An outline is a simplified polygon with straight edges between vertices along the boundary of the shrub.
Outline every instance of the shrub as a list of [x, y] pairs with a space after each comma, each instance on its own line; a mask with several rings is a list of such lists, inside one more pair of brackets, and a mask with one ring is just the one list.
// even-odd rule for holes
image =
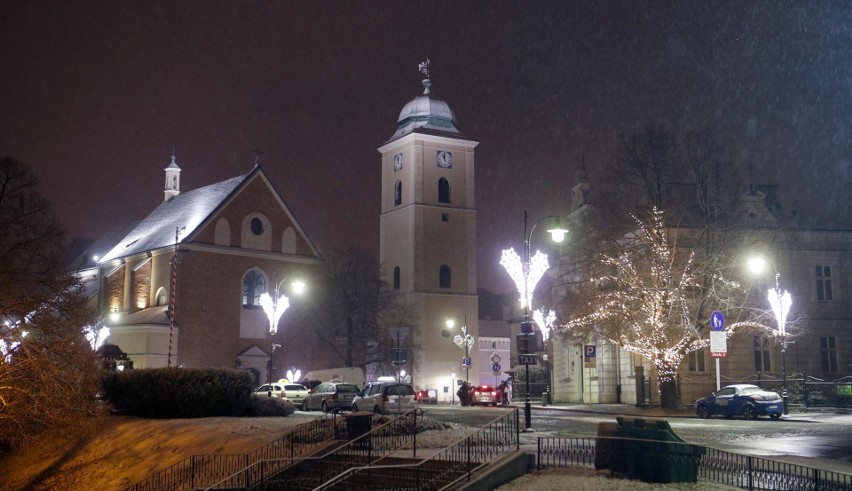
[[242, 370], [206, 369], [163, 368], [161, 369], [141, 369], [110, 373], [103, 381], [103, 391], [104, 399], [113, 405], [114, 411], [137, 416], [155, 418], [191, 418], [217, 416], [238, 416], [244, 413], [249, 403], [253, 382], [249, 373]]
[[290, 416], [295, 412], [295, 407], [292, 402], [272, 397], [260, 396], [251, 396], [245, 412], [243, 416], [252, 417]]

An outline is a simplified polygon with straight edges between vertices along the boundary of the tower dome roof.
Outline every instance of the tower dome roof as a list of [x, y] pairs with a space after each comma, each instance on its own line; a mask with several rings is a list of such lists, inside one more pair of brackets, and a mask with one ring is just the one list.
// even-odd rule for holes
[[427, 78], [423, 80], [424, 92], [408, 102], [401, 110], [398, 118], [396, 131], [388, 142], [396, 140], [410, 133], [423, 133], [454, 137], [463, 137], [457, 126], [454, 114], [446, 102], [435, 98], [431, 96], [431, 80]]

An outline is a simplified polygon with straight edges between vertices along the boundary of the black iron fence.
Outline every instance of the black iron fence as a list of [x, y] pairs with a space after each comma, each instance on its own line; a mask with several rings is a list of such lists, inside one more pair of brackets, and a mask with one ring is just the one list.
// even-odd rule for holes
[[338, 415], [331, 413], [295, 427], [277, 439], [246, 454], [194, 455], [167, 468], [148, 478], [125, 489], [125, 491], [186, 491], [206, 487], [218, 482], [257, 462], [271, 459], [294, 458], [304, 454], [334, 438]]
[[[743, 455], [685, 443], [631, 440], [646, 445], [684, 446], [677, 451], [652, 452], [654, 463], [671, 469], [670, 475], [690, 476], [690, 480], [710, 482], [751, 490], [789, 490], [852, 491], [852, 475], [759, 457]], [[622, 441], [631, 439], [603, 437], [538, 437], [536, 464], [539, 469], [545, 467], [581, 467], [612, 470], [614, 462], [621, 462], [629, 468], [631, 459], [636, 459], [635, 455], [624, 452], [625, 445], [614, 445], [610, 442], [617, 440]]]
[[[834, 380], [825, 380], [802, 373], [787, 376], [786, 383], [789, 405], [805, 408], [852, 408], [852, 375]], [[679, 386], [684, 404], [691, 404], [696, 399], [707, 395], [716, 390], [715, 378], [710, 377], [702, 378], [684, 378], [680, 380]], [[738, 380], [723, 378], [721, 382], [722, 386], [738, 383], [754, 384], [766, 390], [770, 390], [782, 394], [786, 385], [780, 374], [759, 372], [754, 375]]]
[[342, 489], [375, 490], [398, 489], [434, 490], [443, 489], [459, 481], [468, 480], [477, 468], [512, 450], [518, 450], [520, 445], [519, 434], [519, 409], [514, 409], [440, 451], [433, 456], [415, 463], [392, 463], [392, 457], [386, 458], [369, 465], [350, 469], [315, 489]]
[[[365, 466], [404, 447], [411, 447], [412, 456], [416, 456], [417, 417], [422, 417], [422, 410], [418, 408], [401, 415], [375, 427], [371, 426], [372, 415], [355, 413], [340, 417], [347, 423], [337, 431], [347, 431], [350, 441], [334, 449], [315, 456], [272, 458], [254, 462], [205, 488], [207, 489], [259, 489], [284, 485], [312, 489], [355, 466]], [[360, 435], [353, 438], [353, 429]]]

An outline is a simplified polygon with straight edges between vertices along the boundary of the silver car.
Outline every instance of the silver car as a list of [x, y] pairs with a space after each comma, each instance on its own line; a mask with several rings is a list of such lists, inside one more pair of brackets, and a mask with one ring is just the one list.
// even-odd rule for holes
[[327, 412], [334, 409], [348, 409], [350, 408], [354, 398], [359, 392], [357, 385], [351, 383], [341, 382], [323, 382], [312, 390], [303, 400], [301, 406], [303, 411], [315, 410], [318, 409]]
[[355, 398], [352, 404], [352, 411], [369, 411], [377, 414], [404, 413], [413, 409], [416, 407], [415, 392], [412, 386], [408, 384], [392, 382], [374, 382], [368, 384]]

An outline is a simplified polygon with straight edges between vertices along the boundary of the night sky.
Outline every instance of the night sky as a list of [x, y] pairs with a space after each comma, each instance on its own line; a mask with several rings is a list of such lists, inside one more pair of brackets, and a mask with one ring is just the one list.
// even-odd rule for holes
[[745, 177], [752, 165], [756, 184], [778, 184], [781, 204], [813, 227], [852, 226], [850, 191], [852, 103], [852, 2], [688, 2], [566, 2], [186, 1], [35, 2], [20, 0], [0, 3], [0, 153], [31, 163], [40, 179], [41, 192], [54, 203], [71, 236], [95, 237], [119, 224], [141, 219], [163, 200], [164, 173], [174, 145], [185, 191], [251, 171], [258, 149], [261, 164], [304, 229], [323, 253], [352, 244], [378, 253], [380, 161], [377, 150], [393, 133], [400, 108], [422, 90], [418, 62], [432, 59], [433, 96], [449, 102], [466, 137], [480, 142], [476, 155], [480, 287], [499, 292], [512, 291], [512, 283], [498, 265], [501, 248], [522, 245], [524, 208], [532, 218], [570, 212], [570, 191], [584, 155], [595, 188], [606, 188], [596, 177], [611, 158], [620, 134], [632, 134], [652, 122], [668, 124], [676, 132], [712, 126]]

